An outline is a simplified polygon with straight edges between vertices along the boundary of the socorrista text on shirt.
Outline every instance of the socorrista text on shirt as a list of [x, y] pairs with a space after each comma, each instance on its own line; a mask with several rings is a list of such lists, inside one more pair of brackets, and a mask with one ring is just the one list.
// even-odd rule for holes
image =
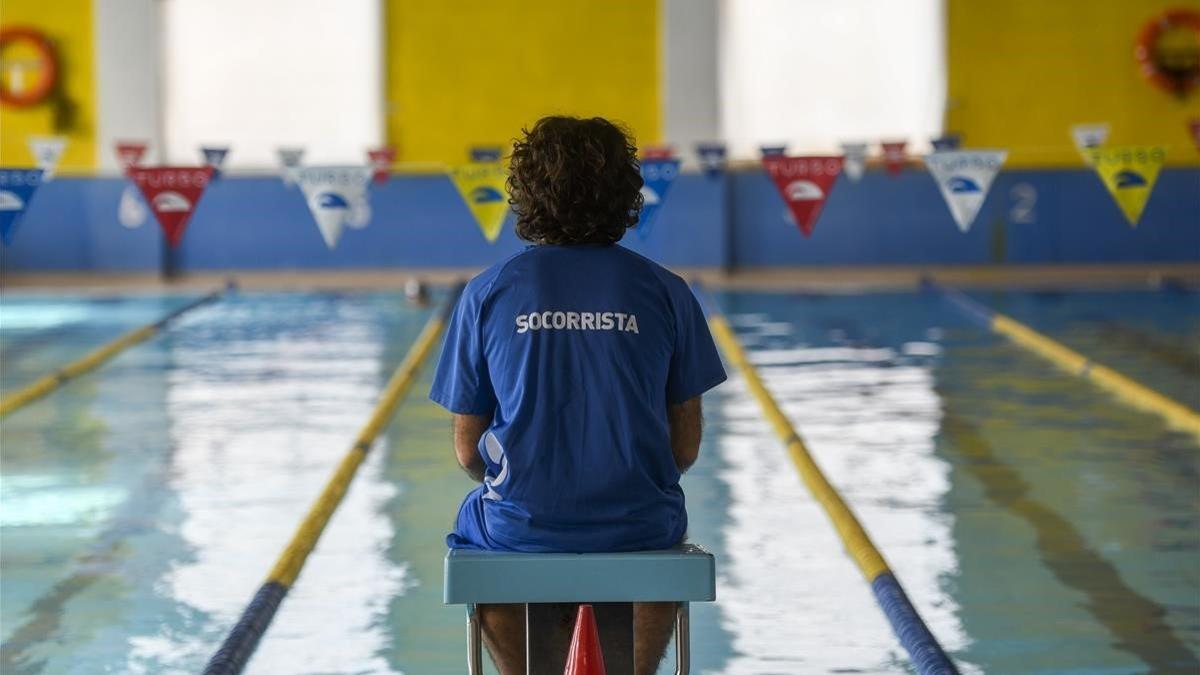
[[529, 331], [546, 330], [594, 330], [639, 333], [637, 318], [633, 313], [611, 312], [594, 312], [554, 311], [548, 310], [517, 315], [515, 321], [517, 334], [522, 334]]

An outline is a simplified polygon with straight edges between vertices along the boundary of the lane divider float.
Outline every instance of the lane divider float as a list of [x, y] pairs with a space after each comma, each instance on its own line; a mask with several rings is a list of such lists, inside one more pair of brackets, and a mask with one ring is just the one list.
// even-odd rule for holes
[[187, 312], [219, 299], [228, 291], [236, 288], [232, 281], [224, 288], [216, 290], [177, 309], [156, 321], [129, 332], [98, 348], [75, 361], [63, 366], [20, 389], [0, 402], [0, 419], [21, 408], [47, 395], [68, 382], [95, 369], [126, 349], [135, 345], [158, 333], [171, 322]]
[[351, 482], [374, 441], [386, 425], [413, 382], [420, 367], [434, 349], [463, 286], [459, 283], [452, 291], [442, 308], [428, 321], [401, 363], [392, 374], [371, 416], [300, 524], [263, 583], [204, 670], [205, 675], [235, 675], [242, 672], [274, 617], [282, 601], [296, 580], [326, 526], [345, 495]]
[[1024, 324], [975, 301], [956, 289], [943, 285], [929, 277], [922, 281], [925, 288], [936, 291], [976, 324], [1006, 337], [1019, 346], [1047, 360], [1067, 372], [1085, 379], [1114, 395], [1118, 400], [1133, 407], [1159, 415], [1171, 426], [1185, 432], [1200, 440], [1200, 413], [1102, 364], [1098, 363]]
[[820, 469], [802, 439], [765, 385], [725, 318], [697, 285], [698, 295], [702, 298], [714, 337], [727, 359], [739, 369], [748, 388], [761, 407], [767, 421], [784, 444], [805, 485], [830, 518], [848, 553], [860, 569], [895, 634], [908, 653], [915, 669], [921, 675], [954, 675], [959, 672], [919, 615], [883, 557], [851, 510]]

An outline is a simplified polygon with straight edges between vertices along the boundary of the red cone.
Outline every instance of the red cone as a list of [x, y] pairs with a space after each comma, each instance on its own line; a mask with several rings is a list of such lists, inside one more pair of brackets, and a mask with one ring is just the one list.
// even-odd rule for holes
[[564, 675], [605, 675], [605, 670], [597, 626], [591, 605], [580, 604]]

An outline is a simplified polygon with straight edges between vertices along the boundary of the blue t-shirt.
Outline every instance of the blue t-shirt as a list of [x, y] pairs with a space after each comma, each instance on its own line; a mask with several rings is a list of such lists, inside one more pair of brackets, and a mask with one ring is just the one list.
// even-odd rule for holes
[[487, 467], [484, 483], [466, 496], [447, 544], [452, 547], [539, 552], [587, 552], [661, 549], [678, 543], [688, 527], [683, 495], [669, 440], [667, 407], [694, 398], [725, 380], [726, 375], [699, 305], [684, 281], [658, 265], [618, 245], [533, 246], [480, 274], [467, 285], [451, 318], [430, 398], [454, 413], [494, 416], [478, 447]]

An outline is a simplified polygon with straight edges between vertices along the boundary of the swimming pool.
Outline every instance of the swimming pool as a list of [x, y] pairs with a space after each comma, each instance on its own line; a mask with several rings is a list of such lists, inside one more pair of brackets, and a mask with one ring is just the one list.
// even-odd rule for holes
[[[1200, 665], [1200, 457], [1194, 440], [973, 325], [935, 295], [914, 293], [833, 294], [722, 292], [714, 294], [763, 376], [821, 465], [863, 522], [931, 628], [965, 672], [1093, 673], [1194, 672]], [[433, 310], [410, 308], [396, 292], [243, 293], [188, 313], [162, 334], [4, 420], [0, 438], [0, 671], [7, 673], [198, 672], [224, 637], [368, 415], [381, 388]], [[739, 377], [706, 397], [707, 428], [700, 461], [685, 478], [692, 538], [718, 555], [718, 602], [692, 607], [694, 673], [907, 672], [907, 658], [818, 505], [811, 499]], [[462, 673], [462, 608], [441, 606], [442, 537], [469, 482], [452, 459], [447, 415], [424, 398], [431, 374], [428, 367], [365, 464], [249, 666], [252, 673]], [[981, 292], [972, 296], [1194, 408], [1200, 408], [1200, 295], [1172, 292]], [[6, 293], [0, 312], [0, 391], [5, 394], [66, 361], [189, 300], [186, 296], [145, 295], [106, 299]]]

